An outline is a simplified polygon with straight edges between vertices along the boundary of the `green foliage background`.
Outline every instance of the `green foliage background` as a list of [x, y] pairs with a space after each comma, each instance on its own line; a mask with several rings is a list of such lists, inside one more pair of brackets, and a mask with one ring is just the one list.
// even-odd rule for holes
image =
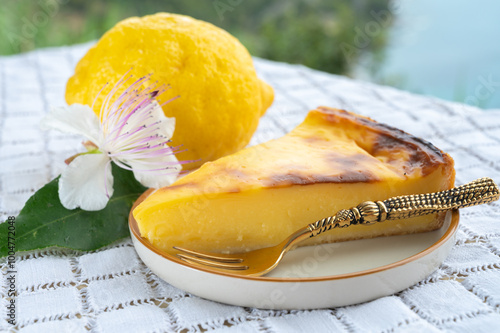
[[2, 2], [0, 13], [0, 54], [5, 55], [28, 51], [39, 47], [66, 45], [84, 42], [97, 39], [107, 30], [119, 21], [130, 16], [142, 16], [162, 11], [183, 14], [207, 21], [227, 30], [241, 40], [253, 55], [269, 59], [293, 63], [300, 63], [310, 67], [334, 73], [348, 74], [363, 55], [369, 55], [373, 68], [382, 57], [387, 35], [386, 27], [370, 38], [368, 45], [352, 48], [347, 56], [340, 46], [345, 45], [355, 46], [356, 30], [361, 31], [366, 27], [368, 22], [374, 22], [373, 12], [387, 10], [389, 0], [310, 0], [306, 1], [224, 0], [110, 0], [104, 1], [82, 0], [8, 0]]

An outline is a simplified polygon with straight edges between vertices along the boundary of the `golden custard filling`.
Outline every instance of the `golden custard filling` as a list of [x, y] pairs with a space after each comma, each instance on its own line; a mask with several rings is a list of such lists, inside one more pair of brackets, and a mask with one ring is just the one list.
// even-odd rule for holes
[[[176, 246], [214, 252], [241, 252], [274, 245], [301, 227], [368, 200], [374, 201], [400, 195], [441, 191], [453, 187], [455, 174], [451, 157], [429, 143], [397, 129], [376, 122], [368, 118], [341, 110], [323, 107], [309, 112], [303, 123], [281, 138], [248, 148], [206, 164], [167, 187], [158, 190], [136, 207], [133, 213], [142, 236], [146, 238], [156, 247], [163, 250]], [[442, 213], [402, 220], [387, 221], [369, 226], [360, 225], [342, 229], [335, 229], [306, 241], [302, 245], [421, 232], [435, 230], [442, 225], [444, 217]]]

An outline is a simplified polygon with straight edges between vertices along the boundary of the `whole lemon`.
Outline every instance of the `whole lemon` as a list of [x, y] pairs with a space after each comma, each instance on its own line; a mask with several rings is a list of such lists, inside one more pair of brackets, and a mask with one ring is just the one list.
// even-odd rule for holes
[[[257, 127], [260, 118], [272, 103], [274, 96], [273, 89], [257, 77], [250, 54], [238, 40], [225, 31], [209, 23], [186, 16], [166, 13], [160, 13], [140, 18], [134, 17], [123, 20], [103, 35], [96, 45], [92, 47], [76, 66], [75, 74], [68, 80], [65, 97], [68, 104], [77, 103], [92, 105], [95, 98], [94, 111], [98, 114], [104, 97], [111, 91], [113, 84], [129, 71], [135, 78], [152, 73], [152, 79], [160, 84], [170, 84], [171, 88], [160, 97], [162, 102], [179, 95], [180, 97], [164, 105], [163, 109], [166, 116], [176, 118], [176, 125], [171, 146], [180, 146], [183, 151], [176, 155], [179, 160], [198, 161], [184, 165], [186, 169], [191, 169], [199, 166], [203, 163], [237, 151], [247, 145]], [[108, 81], [110, 84], [99, 93]]]

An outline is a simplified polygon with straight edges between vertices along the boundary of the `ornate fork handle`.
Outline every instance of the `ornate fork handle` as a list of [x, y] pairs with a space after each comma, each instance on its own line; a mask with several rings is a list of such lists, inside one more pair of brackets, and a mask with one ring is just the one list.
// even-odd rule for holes
[[500, 196], [498, 187], [491, 178], [481, 178], [471, 182], [448, 190], [434, 193], [401, 196], [395, 197], [382, 201], [366, 201], [353, 208], [341, 210], [335, 215], [309, 224], [310, 237], [316, 236], [333, 228], [341, 228], [359, 224], [364, 225], [368, 225], [387, 220], [401, 219], [419, 216], [448, 210], [473, 206], [498, 200]]

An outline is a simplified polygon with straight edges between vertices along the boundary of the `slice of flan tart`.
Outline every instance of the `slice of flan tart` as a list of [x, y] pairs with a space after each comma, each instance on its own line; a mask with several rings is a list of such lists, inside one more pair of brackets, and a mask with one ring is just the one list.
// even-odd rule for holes
[[[324, 107], [309, 112], [303, 123], [281, 138], [248, 148], [206, 164], [167, 187], [158, 189], [132, 211], [142, 236], [148, 239], [155, 247], [165, 250], [174, 246], [214, 252], [241, 252], [275, 245], [301, 227], [368, 200], [383, 200], [393, 196], [440, 191], [453, 187], [455, 175], [452, 158], [429, 143], [397, 129], [346, 111]], [[366, 226], [358, 225], [332, 230], [302, 243], [304, 245], [431, 231], [441, 227], [444, 217], [443, 213], [400, 220], [395, 220]]]

